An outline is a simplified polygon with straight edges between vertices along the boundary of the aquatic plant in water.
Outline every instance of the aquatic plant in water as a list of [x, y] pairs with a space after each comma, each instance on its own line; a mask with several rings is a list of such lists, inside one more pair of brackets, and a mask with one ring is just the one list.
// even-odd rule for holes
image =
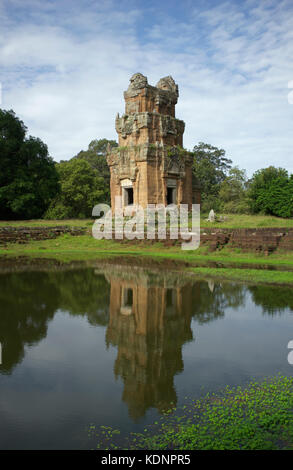
[[110, 427], [103, 426], [98, 428], [94, 425], [90, 425], [89, 436], [96, 436], [98, 449], [107, 449], [196, 450], [254, 450], [293, 449], [293, 378], [280, 375], [260, 381], [250, 382], [247, 387], [226, 388], [220, 393], [208, 394], [204, 397], [190, 402], [180, 408], [171, 410], [163, 415], [160, 420], [145, 428], [143, 433], [132, 433], [127, 436], [122, 436], [121, 432]]

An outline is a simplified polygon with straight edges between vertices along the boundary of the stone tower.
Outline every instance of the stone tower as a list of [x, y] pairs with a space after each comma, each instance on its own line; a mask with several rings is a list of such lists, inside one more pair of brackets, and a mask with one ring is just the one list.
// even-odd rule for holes
[[123, 206], [138, 204], [145, 208], [149, 204], [186, 204], [199, 203], [199, 191], [193, 180], [192, 173], [192, 156], [182, 148], [183, 143], [184, 121], [175, 118], [175, 108], [178, 98], [178, 87], [171, 76], [161, 78], [155, 87], [148, 84], [147, 78], [140, 73], [136, 73], [131, 77], [128, 89], [124, 92], [125, 106], [125, 114], [121, 116], [117, 115], [115, 125], [119, 138], [119, 147], [108, 150], [107, 159], [111, 175], [111, 208], [115, 209], [115, 196], [122, 196], [122, 202]]

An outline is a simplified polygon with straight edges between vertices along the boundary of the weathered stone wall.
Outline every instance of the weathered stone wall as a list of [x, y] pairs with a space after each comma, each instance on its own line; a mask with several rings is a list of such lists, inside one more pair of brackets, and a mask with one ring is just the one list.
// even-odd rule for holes
[[[293, 228], [272, 228], [226, 229], [213, 227], [215, 228], [201, 228], [201, 246], [207, 246], [210, 251], [220, 250], [226, 246], [230, 248], [238, 248], [245, 251], [264, 253], [268, 255], [276, 250], [293, 251]], [[82, 235], [88, 231], [84, 228], [61, 226], [55, 227], [0, 227], [0, 244], [13, 243], [26, 243], [32, 240], [40, 240], [53, 239], [63, 234], [69, 234], [73, 236]], [[170, 240], [169, 236], [167, 231], [167, 240], [159, 240], [167, 246], [171, 246], [182, 243], [183, 239], [174, 240]], [[131, 241], [125, 239], [124, 242], [135, 243], [144, 243], [148, 240], [139, 240], [135, 239]], [[148, 243], [156, 243], [156, 240], [149, 240]]]
[[119, 146], [135, 146], [147, 143], [154, 144], [157, 142], [162, 142], [163, 137], [165, 145], [178, 145], [182, 146], [183, 140], [183, 134], [185, 125], [183, 121], [170, 116], [166, 116], [151, 112], [146, 112], [144, 113], [135, 113], [130, 115], [125, 114], [121, 117], [117, 115], [115, 125], [119, 138]]
[[[279, 228], [235, 229], [211, 228], [202, 228], [201, 233], [200, 246], [206, 246], [211, 251], [220, 250], [225, 247], [234, 248], [238, 248], [244, 251], [260, 253], [267, 255], [277, 250], [289, 251], [293, 250], [293, 228]], [[180, 236], [177, 240], [170, 239], [168, 231], [166, 240], [159, 240], [166, 246], [172, 246], [181, 244], [183, 241]], [[129, 243], [145, 243], [147, 242], [151, 244], [156, 243], [156, 240], [136, 240], [129, 241]], [[124, 239], [124, 243], [128, 243], [128, 239]]]
[[245, 251], [249, 251], [262, 252], [268, 255], [278, 249], [289, 250], [293, 250], [293, 229], [279, 228], [259, 228], [255, 229], [251, 228], [243, 229], [216, 229], [202, 229], [201, 236], [201, 244], [203, 245], [208, 244], [211, 250], [220, 249], [227, 245], [232, 248], [240, 248]]
[[155, 87], [149, 85], [146, 77], [138, 73], [132, 76], [130, 80], [130, 84], [127, 91], [124, 94], [126, 106], [125, 107], [125, 113], [130, 114], [142, 112], [155, 112], [164, 115], [175, 117], [175, 107], [178, 97], [178, 87], [170, 76], [162, 78]]
[[86, 230], [82, 228], [71, 228], [66, 226], [48, 227], [13, 227], [0, 227], [0, 244], [13, 243], [27, 243], [32, 240], [41, 240], [52, 239], [56, 238], [61, 235], [67, 233], [74, 236], [84, 234]]

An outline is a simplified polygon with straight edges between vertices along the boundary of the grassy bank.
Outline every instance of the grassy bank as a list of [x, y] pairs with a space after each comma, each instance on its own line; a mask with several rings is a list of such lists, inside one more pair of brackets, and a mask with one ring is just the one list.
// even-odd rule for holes
[[261, 254], [249, 253], [244, 253], [239, 250], [233, 250], [226, 248], [220, 251], [210, 252], [205, 246], [193, 251], [183, 251], [180, 246], [165, 247], [163, 243], [158, 242], [152, 244], [147, 242], [104, 240], [96, 240], [90, 235], [73, 236], [66, 234], [54, 239], [35, 241], [30, 241], [25, 244], [13, 243], [0, 247], [0, 257], [10, 258], [21, 257], [52, 259], [67, 263], [75, 261], [91, 261], [99, 259], [107, 259], [115, 257], [120, 262], [125, 261], [136, 264], [153, 261], [169, 267], [180, 269], [187, 269], [192, 268], [192, 272], [199, 277], [210, 277], [257, 282], [264, 282], [293, 285], [293, 252], [277, 252], [268, 257]]
[[[227, 246], [220, 251], [210, 252], [207, 246], [193, 251], [183, 251], [179, 245], [166, 247], [163, 242], [152, 243], [148, 241], [144, 242], [135, 240], [131, 241], [99, 240], [94, 239], [91, 235], [92, 219], [77, 220], [41, 220], [0, 222], [0, 226], [28, 226], [35, 227], [40, 226], [49, 228], [53, 226], [62, 225], [73, 227], [85, 227], [89, 233], [81, 236], [73, 236], [66, 234], [55, 239], [39, 241], [30, 240], [27, 244], [12, 243], [0, 247], [0, 256], [12, 258], [22, 256], [30, 258], [46, 258], [68, 263], [75, 261], [90, 261], [115, 257], [119, 261], [128, 261], [139, 264], [152, 260], [169, 266], [185, 269], [192, 267], [193, 274], [199, 277], [211, 277], [253, 282], [263, 282], [293, 285], [293, 252], [276, 252], [268, 256], [251, 252], [247, 253]], [[207, 223], [203, 214], [201, 222], [202, 226], [230, 228], [286, 227], [293, 227], [293, 219], [281, 219], [276, 217], [243, 215], [227, 215], [227, 220], [221, 223], [211, 224]]]
[[14, 227], [43, 227], [62, 226], [77, 227], [81, 227], [90, 228], [93, 223], [93, 219], [69, 219], [55, 220], [35, 219], [30, 220], [22, 220], [8, 221], [0, 220], [0, 227], [5, 227], [9, 226]]
[[239, 249], [224, 248], [220, 251], [209, 252], [208, 247], [201, 247], [197, 250], [187, 251], [182, 250], [180, 244], [168, 247], [162, 242], [139, 241], [135, 240], [131, 241], [126, 240], [122, 241], [110, 240], [97, 240], [90, 235], [72, 236], [69, 234], [65, 234], [53, 239], [37, 241], [31, 240], [24, 244], [14, 243], [10, 243], [5, 246], [0, 246], [0, 255], [18, 256], [22, 255], [31, 256], [44, 256], [55, 257], [58, 259], [71, 260], [92, 259], [100, 255], [117, 254], [147, 256], [166, 259], [168, 258], [190, 263], [210, 260], [220, 263], [247, 263], [266, 266], [287, 265], [293, 267], [293, 252], [275, 252], [268, 257], [261, 254], [249, 252], [243, 252]]
[[[289, 219], [281, 218], [272, 216], [260, 215], [233, 214], [232, 214], [225, 214], [221, 216], [227, 219], [222, 222], [217, 222], [212, 225], [220, 228], [268, 228], [279, 227], [286, 228], [293, 227], [293, 218]], [[201, 216], [201, 227], [210, 227], [212, 224], [206, 223], [206, 216]]]
[[[210, 223], [206, 221], [208, 214], [201, 214], [201, 227], [235, 228], [271, 228], [275, 227], [284, 228], [293, 228], [293, 218], [289, 219], [263, 215], [230, 214], [221, 214], [221, 216], [224, 220], [221, 222]], [[0, 226], [26, 226], [35, 227], [37, 226], [48, 227], [60, 225], [65, 225], [75, 227], [91, 227], [93, 223], [93, 219], [76, 219], [54, 220], [35, 219], [33, 220], [7, 221], [0, 221]]]
[[96, 428], [93, 424], [90, 428], [90, 435], [95, 434], [97, 441], [97, 447], [101, 449], [130, 449], [163, 450], [266, 450], [293, 449], [293, 377], [278, 376], [259, 382], [252, 382], [246, 387], [233, 389], [227, 388], [220, 394], [208, 394], [203, 398], [192, 402], [179, 409], [166, 414], [157, 422], [145, 429], [143, 433], [131, 435], [122, 439], [119, 430], [115, 430], [108, 427]]
[[286, 285], [293, 285], [293, 273], [285, 271], [274, 271], [258, 269], [244, 269], [214, 268], [208, 268], [204, 267], [202, 268], [192, 268], [192, 272], [199, 278], [207, 278], [212, 277], [212, 278], [221, 280], [221, 279], [245, 282], [252, 283], [264, 283]]

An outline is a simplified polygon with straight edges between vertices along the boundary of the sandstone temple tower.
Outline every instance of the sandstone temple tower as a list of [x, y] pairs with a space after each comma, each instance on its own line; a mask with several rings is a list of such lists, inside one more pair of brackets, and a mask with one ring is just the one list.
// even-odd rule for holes
[[121, 116], [117, 115], [115, 125], [119, 138], [119, 147], [108, 150], [107, 159], [111, 175], [111, 207], [115, 209], [115, 196], [121, 196], [123, 206], [138, 204], [145, 208], [149, 204], [191, 204], [200, 202], [200, 195], [198, 187], [193, 180], [192, 171], [192, 158], [189, 153], [182, 148], [183, 143], [184, 121], [175, 118], [175, 107], [178, 97], [178, 87], [171, 76], [161, 78], [155, 87], [148, 84], [147, 78], [140, 73], [136, 73], [131, 77], [128, 89], [124, 92], [125, 106], [125, 114]]

